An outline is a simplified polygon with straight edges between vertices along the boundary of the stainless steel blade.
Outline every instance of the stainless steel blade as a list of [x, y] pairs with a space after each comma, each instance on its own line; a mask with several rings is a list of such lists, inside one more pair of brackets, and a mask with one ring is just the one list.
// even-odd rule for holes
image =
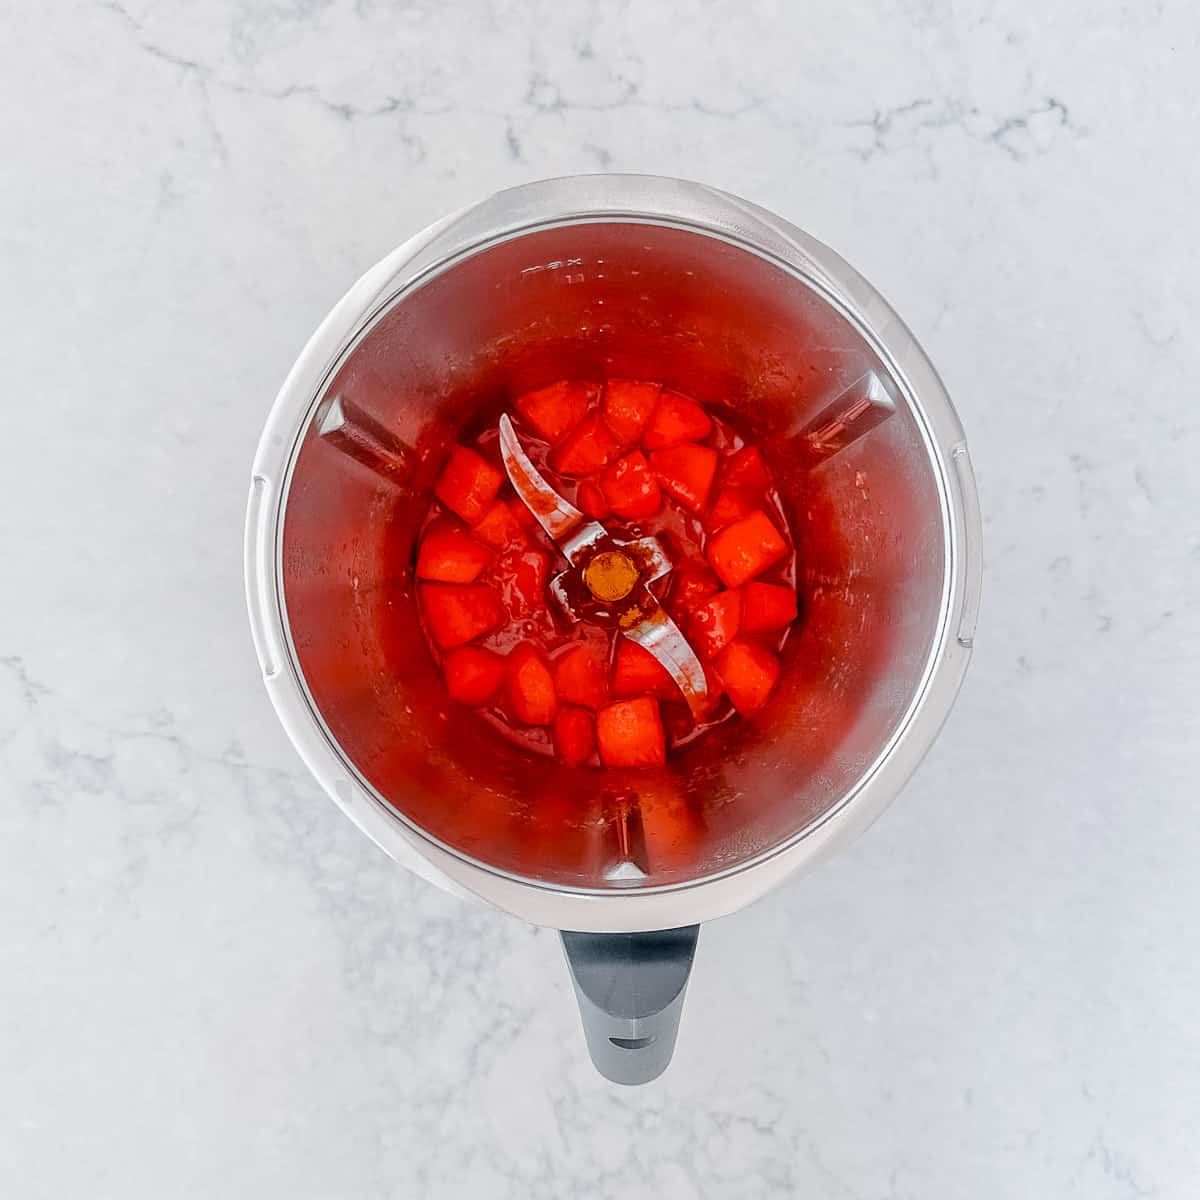
[[[641, 617], [622, 632], [652, 654], [670, 674], [697, 718], [706, 711], [708, 700], [707, 680], [702, 665], [680, 629], [644, 585], [661, 577], [671, 569], [671, 561], [655, 538], [642, 538], [624, 545], [634, 552], [643, 570]], [[498, 422], [502, 459], [509, 480], [520, 499], [574, 567], [587, 562], [586, 550], [609, 534], [599, 522], [586, 520], [585, 515], [559, 495], [539, 472], [522, 447], [509, 415], [503, 414]], [[563, 576], [556, 577], [551, 584], [551, 592], [567, 614], [580, 618], [573, 610]]]
[[700, 717], [706, 712], [708, 705], [708, 688], [704, 669], [685, 636], [661, 605], [657, 605], [635, 624], [623, 629], [624, 635], [650, 652], [671, 675], [695, 716]]
[[509, 416], [505, 413], [499, 420], [499, 436], [503, 463], [509, 480], [518, 496], [548, 535], [559, 547], [570, 562], [575, 563], [584, 549], [607, 534], [598, 522], [587, 520], [584, 514], [559, 495], [540, 473], [523, 449]]

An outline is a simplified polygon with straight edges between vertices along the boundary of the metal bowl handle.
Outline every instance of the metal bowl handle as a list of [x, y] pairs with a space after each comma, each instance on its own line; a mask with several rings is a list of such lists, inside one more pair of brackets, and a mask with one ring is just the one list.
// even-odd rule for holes
[[674, 1050], [681, 1011], [698, 938], [699, 925], [667, 930], [625, 934], [564, 932], [560, 934], [576, 994], [590, 1055], [597, 1070], [610, 1081], [626, 1085], [639, 1085], [657, 1078], [667, 1068]]

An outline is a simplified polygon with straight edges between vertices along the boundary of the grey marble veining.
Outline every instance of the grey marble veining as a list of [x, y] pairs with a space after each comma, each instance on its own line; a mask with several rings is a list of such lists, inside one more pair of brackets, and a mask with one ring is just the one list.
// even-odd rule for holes
[[[751, 1198], [1189, 1200], [1200, 1188], [1200, 892], [1196, 778], [1200, 760], [1200, 320], [1198, 12], [1189, 4], [955, 2], [459, 3], [9, 0], [0, 7], [0, 266], [7, 400], [0, 452], [4, 619], [0, 626], [0, 1195], [15, 1197]], [[316, 790], [280, 733], [259, 683], [242, 607], [240, 537], [250, 455], [272, 394], [312, 327], [360, 271], [440, 213], [524, 179], [604, 168], [702, 178], [778, 210], [839, 249], [896, 303], [942, 370], [968, 430], [984, 503], [988, 559], [976, 662], [945, 735], [898, 804], [848, 855], [704, 932], [674, 1067], [659, 1083], [633, 1093], [604, 1084], [588, 1065], [555, 935], [456, 901], [397, 871]]]

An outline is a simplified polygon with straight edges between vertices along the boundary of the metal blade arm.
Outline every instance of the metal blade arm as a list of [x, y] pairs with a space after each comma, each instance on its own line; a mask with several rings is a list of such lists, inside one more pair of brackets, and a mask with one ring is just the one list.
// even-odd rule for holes
[[626, 637], [640, 645], [654, 656], [670, 674], [695, 716], [699, 717], [707, 710], [709, 698], [707, 680], [703, 667], [684, 634], [661, 606], [657, 606], [636, 624], [623, 630]]
[[505, 413], [499, 419], [499, 434], [503, 463], [510, 482], [518, 496], [551, 539], [562, 548], [585, 523], [585, 515], [559, 495], [539, 472], [522, 447], [509, 416]]

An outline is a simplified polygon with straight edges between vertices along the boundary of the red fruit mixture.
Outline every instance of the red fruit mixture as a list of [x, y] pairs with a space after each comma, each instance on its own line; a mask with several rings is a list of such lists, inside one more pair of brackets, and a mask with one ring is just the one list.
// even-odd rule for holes
[[650, 653], [613, 630], [564, 617], [548, 596], [548, 583], [567, 564], [513, 492], [500, 463], [494, 419], [475, 439], [450, 448], [417, 549], [415, 567], [424, 627], [453, 702], [469, 707], [517, 743], [574, 767], [642, 768], [662, 765], [671, 751], [726, 720], [751, 717], [766, 705], [779, 677], [779, 652], [798, 615], [794, 547], [763, 453], [694, 399], [655, 382], [615, 379], [604, 383], [565, 379], [521, 395], [509, 406], [527, 452], [555, 489], [618, 538], [655, 535], [675, 565], [653, 588], [704, 664], [712, 703], [703, 721], [694, 719], [669, 674]]

